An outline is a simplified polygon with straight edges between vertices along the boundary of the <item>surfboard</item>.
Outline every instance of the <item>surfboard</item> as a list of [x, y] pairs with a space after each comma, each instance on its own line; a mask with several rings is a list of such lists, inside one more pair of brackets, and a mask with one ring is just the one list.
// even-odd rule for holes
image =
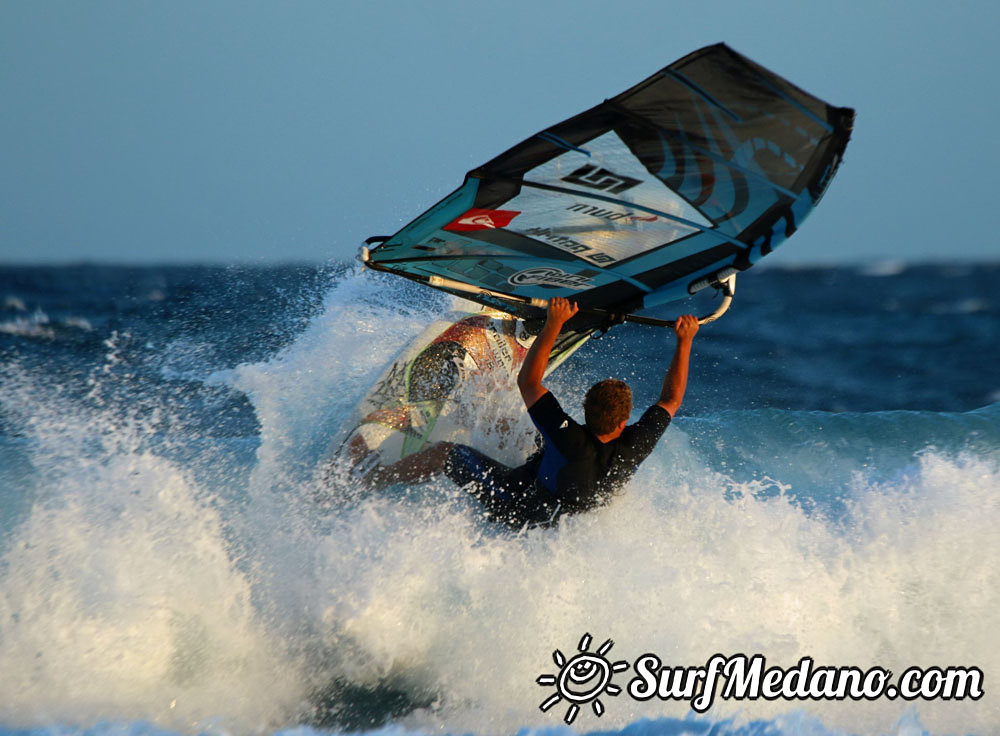
[[[516, 391], [516, 376], [535, 337], [525, 322], [507, 313], [486, 307], [476, 311], [451, 311], [439, 317], [415, 338], [386, 368], [354, 410], [339, 433], [324, 468], [327, 481], [339, 473], [359, 480], [376, 467], [393, 463], [438, 441], [464, 441], [496, 401], [497, 395]], [[547, 374], [554, 370], [590, 338], [592, 331], [563, 333], [550, 356]], [[500, 415], [492, 418], [501, 434], [509, 417]]]

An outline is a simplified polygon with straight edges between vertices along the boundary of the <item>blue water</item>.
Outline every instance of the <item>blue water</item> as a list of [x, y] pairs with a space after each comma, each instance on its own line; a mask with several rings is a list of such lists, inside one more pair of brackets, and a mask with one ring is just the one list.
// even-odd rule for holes
[[[317, 501], [316, 467], [342, 423], [393, 355], [456, 301], [400, 281], [334, 263], [328, 267], [0, 268], [0, 734], [378, 733], [395, 734], [610, 733], [634, 736], [696, 734], [1000, 734], [1000, 474], [1000, 265], [855, 267], [756, 270], [740, 278], [734, 310], [696, 338], [688, 400], [656, 451], [613, 505], [550, 530], [512, 536], [486, 525], [472, 503], [446, 482], [372, 497]], [[615, 641], [613, 655], [627, 661], [649, 651], [676, 665], [701, 666], [714, 654], [758, 653], [788, 667], [807, 655], [830, 666], [979, 666], [987, 693], [980, 701], [729, 701], [698, 717], [686, 703], [608, 698], [601, 719], [585, 708], [568, 728], [563, 708], [537, 709], [548, 693], [534, 678], [553, 669], [552, 650], [572, 653], [584, 632]], [[654, 399], [672, 348], [669, 333], [625, 324], [584, 347], [551, 378], [551, 386], [570, 408], [590, 382], [613, 374], [632, 383], [640, 410]], [[483, 434], [482, 448], [512, 462], [522, 450]], [[517, 412], [517, 396], [497, 395], [483, 412]]]

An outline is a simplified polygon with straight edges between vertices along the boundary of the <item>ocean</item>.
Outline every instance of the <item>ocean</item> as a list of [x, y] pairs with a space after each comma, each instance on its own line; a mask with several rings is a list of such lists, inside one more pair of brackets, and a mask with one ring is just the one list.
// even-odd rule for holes
[[[0, 267], [0, 735], [327, 734], [626, 734], [630, 736], [747, 736], [863, 734], [1000, 734], [1000, 264], [892, 264], [757, 269], [739, 277], [733, 310], [696, 336], [686, 403], [656, 449], [624, 491], [606, 509], [566, 519], [556, 528], [511, 532], [490, 526], [470, 499], [446, 482], [330, 498], [317, 482], [317, 469], [353, 408], [397, 352], [458, 300], [345, 262], [317, 266]], [[835, 668], [890, 672], [897, 684], [910, 669], [961, 668], [981, 684], [979, 696], [924, 691], [917, 697], [807, 697], [794, 688], [776, 697], [718, 697], [704, 709], [680, 691], [643, 698], [633, 686], [647, 653], [669, 668], [702, 668], [713, 658], [765, 657], [768, 669]], [[654, 401], [674, 344], [670, 331], [624, 324], [587, 343], [548, 382], [574, 416], [590, 383], [614, 375], [632, 384], [638, 412]], [[583, 693], [562, 680], [564, 664], [582, 657], [597, 669], [618, 662], [600, 689]], [[516, 394], [490, 396], [480, 411], [525, 421]], [[484, 435], [481, 449], [513, 462], [520, 451]]]

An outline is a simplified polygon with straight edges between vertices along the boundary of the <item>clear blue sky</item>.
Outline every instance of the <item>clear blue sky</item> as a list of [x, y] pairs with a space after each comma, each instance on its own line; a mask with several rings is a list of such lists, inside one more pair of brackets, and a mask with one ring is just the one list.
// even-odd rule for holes
[[994, 183], [1000, 164], [999, 2], [877, 2], [601, 0], [399, 1], [394, 2], [198, 0], [0, 0], [0, 263], [96, 260], [125, 262], [324, 260], [352, 257], [363, 236], [392, 232], [459, 185], [465, 172], [533, 133], [619, 92], [691, 50], [720, 40], [833, 104], [856, 107], [859, 117], [844, 165], [823, 202], [802, 229], [766, 262], [786, 264], [884, 259], [1000, 259], [994, 221], [999, 208]]

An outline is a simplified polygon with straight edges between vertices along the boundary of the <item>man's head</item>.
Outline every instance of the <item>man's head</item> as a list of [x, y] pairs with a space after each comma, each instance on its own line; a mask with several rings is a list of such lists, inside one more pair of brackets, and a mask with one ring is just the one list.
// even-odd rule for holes
[[625, 382], [615, 379], [606, 379], [595, 384], [589, 389], [584, 400], [585, 421], [588, 428], [597, 435], [605, 435], [614, 432], [623, 422], [627, 421], [632, 409], [632, 395], [628, 386]]

